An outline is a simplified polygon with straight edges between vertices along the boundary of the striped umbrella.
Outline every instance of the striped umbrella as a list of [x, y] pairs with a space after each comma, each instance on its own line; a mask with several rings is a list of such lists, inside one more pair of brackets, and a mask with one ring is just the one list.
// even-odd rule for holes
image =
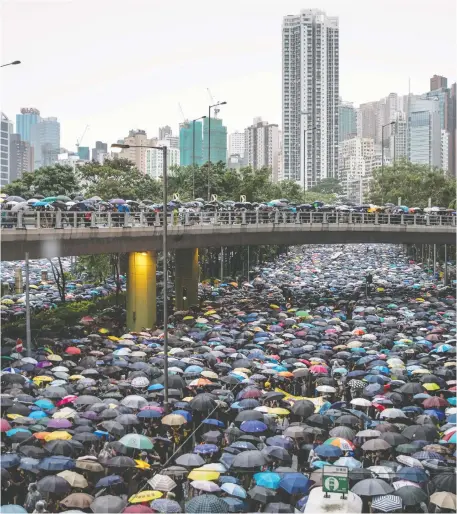
[[335, 446], [337, 447], [344, 451], [350, 451], [354, 449], [354, 444], [349, 441], [343, 438], [339, 437], [333, 437], [328, 439], [322, 444]]
[[402, 500], [399, 496], [387, 494], [388, 495], [382, 495], [373, 497], [372, 503], [372, 507], [382, 512], [391, 512], [402, 508]]

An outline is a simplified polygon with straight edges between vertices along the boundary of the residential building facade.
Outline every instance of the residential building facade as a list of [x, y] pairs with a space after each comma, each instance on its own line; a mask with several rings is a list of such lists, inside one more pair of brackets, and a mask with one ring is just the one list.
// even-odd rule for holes
[[23, 173], [32, 172], [34, 163], [33, 154], [33, 147], [31, 147], [30, 143], [22, 140], [20, 134], [10, 134], [10, 153], [9, 157], [10, 169], [10, 182], [23, 177]]
[[102, 159], [102, 164], [105, 155], [108, 154], [108, 144], [100, 141], [96, 141], [95, 146], [95, 148], [92, 148], [92, 160], [98, 162]]
[[[161, 150], [153, 149], [146, 149], [146, 174], [156, 180], [162, 179], [163, 175], [163, 153]], [[172, 174], [172, 168], [180, 165], [180, 153], [179, 148], [171, 147], [168, 139], [157, 141], [157, 146], [167, 146], [167, 173]]]
[[163, 127], [159, 127], [159, 140], [163, 140], [167, 138], [167, 136], [172, 136], [172, 130], [170, 126], [167, 125]]
[[13, 131], [13, 124], [11, 120], [1, 111], [0, 118], [0, 187], [6, 185], [11, 181], [10, 172], [10, 137]]
[[339, 29], [337, 17], [328, 17], [323, 11], [315, 9], [306, 9], [297, 14], [284, 17], [282, 28], [282, 59], [283, 167], [284, 179], [296, 181], [308, 189], [324, 178], [337, 176], [338, 169], [339, 91]]
[[266, 167], [271, 168], [273, 176], [278, 177], [279, 130], [277, 124], [270, 124], [260, 118], [255, 118], [253, 124], [249, 127], [245, 129], [245, 162], [247, 166], [251, 166], [255, 169]]
[[440, 167], [446, 174], [449, 170], [449, 151], [450, 135], [447, 130], [441, 129], [441, 156]]
[[156, 146], [158, 141], [156, 138], [148, 139], [146, 131], [142, 130], [130, 130], [128, 136], [123, 140], [123, 144], [129, 145], [132, 147], [124, 149], [118, 154], [120, 158], [124, 158], [132, 161], [141, 173], [146, 174], [146, 156], [147, 148], [140, 148], [143, 147]]
[[243, 132], [236, 131], [229, 135], [228, 152], [228, 156], [237, 155], [244, 159], [245, 149], [245, 133]]

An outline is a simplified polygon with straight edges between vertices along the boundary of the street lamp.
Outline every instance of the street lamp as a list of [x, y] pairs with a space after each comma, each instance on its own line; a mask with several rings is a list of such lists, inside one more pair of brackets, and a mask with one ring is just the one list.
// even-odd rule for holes
[[218, 106], [222, 105], [226, 105], [228, 103], [225, 101], [223, 102], [218, 102], [215, 104], [209, 106], [208, 111], [208, 116], [209, 120], [208, 127], [208, 202], [210, 199], [210, 182], [211, 160], [211, 109]]
[[164, 336], [164, 408], [166, 414], [168, 411], [168, 331], [167, 292], [168, 286], [167, 281], [168, 275], [167, 252], [167, 201], [168, 193], [167, 188], [168, 184], [167, 169], [167, 146], [146, 146], [138, 145], [116, 144], [112, 144], [111, 148], [113, 152], [118, 153], [124, 149], [133, 148], [147, 148], [156, 149], [162, 151], [163, 155], [163, 221], [163, 242], [162, 246], [163, 256], [163, 271], [164, 283], [163, 288]]
[[381, 158], [382, 162], [381, 163], [381, 167], [382, 187], [382, 193], [381, 191], [382, 197], [382, 204], [384, 204], [384, 184], [383, 180], [384, 174], [384, 128], [395, 124], [395, 120], [384, 125], [382, 125], [381, 136], [381, 154], [382, 152]]
[[17, 65], [21, 64], [21, 61], [17, 60], [6, 64], [1, 65], [0, 67], [4, 67], [12, 65]]
[[[304, 194], [303, 198], [305, 202], [306, 196], [306, 157], [307, 151], [306, 138], [306, 134], [309, 130], [314, 131], [318, 128], [316, 127], [312, 127], [311, 129], [305, 128], [303, 130], [303, 184]], [[306, 111], [301, 111], [301, 115], [304, 116], [308, 117], [308, 112]], [[308, 124], [309, 123], [306, 123], [306, 128]]]
[[193, 199], [195, 199], [195, 167], [196, 163], [195, 158], [195, 122], [199, 121], [200, 120], [206, 119], [206, 115], [193, 120], [192, 121], [192, 139], [193, 137], [192, 146], [192, 155], [193, 175]]

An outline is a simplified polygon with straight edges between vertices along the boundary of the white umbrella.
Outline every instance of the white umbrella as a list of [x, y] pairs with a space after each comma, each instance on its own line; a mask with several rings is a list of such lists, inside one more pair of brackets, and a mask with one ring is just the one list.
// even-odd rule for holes
[[134, 409], [139, 409], [147, 405], [147, 403], [148, 403], [146, 399], [138, 395], [127, 395], [121, 402], [122, 405], [133, 408]]
[[319, 385], [321, 386], [317, 386], [316, 389], [318, 392], [331, 393], [332, 393], [336, 392], [336, 388], [332, 386], [326, 385]]
[[353, 398], [350, 403], [353, 405], [365, 407], [369, 407], [373, 404], [368, 400], [363, 398]]
[[422, 464], [419, 460], [409, 456], [404, 455], [400, 455], [396, 457], [397, 461], [406, 466], [411, 467], [423, 468]]
[[165, 492], [169, 492], [177, 486], [176, 482], [168, 476], [166, 475], [157, 474], [152, 478], [148, 480], [148, 484], [152, 487], [152, 489]]

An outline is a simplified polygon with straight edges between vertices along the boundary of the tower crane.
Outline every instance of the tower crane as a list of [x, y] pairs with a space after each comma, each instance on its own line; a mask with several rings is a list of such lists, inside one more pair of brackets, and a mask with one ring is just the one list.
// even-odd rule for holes
[[[213, 105], [217, 103], [214, 98], [209, 88], [207, 88], [208, 95]], [[220, 109], [216, 107], [214, 109], [214, 118], [217, 119], [218, 114], [220, 111]]]
[[76, 153], [79, 154], [79, 148], [82, 141], [86, 133], [89, 128], [89, 124], [88, 126], [87, 124], [82, 134], [78, 140], [77, 138], [76, 147]]
[[189, 120], [185, 117], [183, 109], [181, 103], [178, 103], [179, 108], [181, 115], [183, 119], [183, 125], [186, 127], [190, 126], [189, 125]]

